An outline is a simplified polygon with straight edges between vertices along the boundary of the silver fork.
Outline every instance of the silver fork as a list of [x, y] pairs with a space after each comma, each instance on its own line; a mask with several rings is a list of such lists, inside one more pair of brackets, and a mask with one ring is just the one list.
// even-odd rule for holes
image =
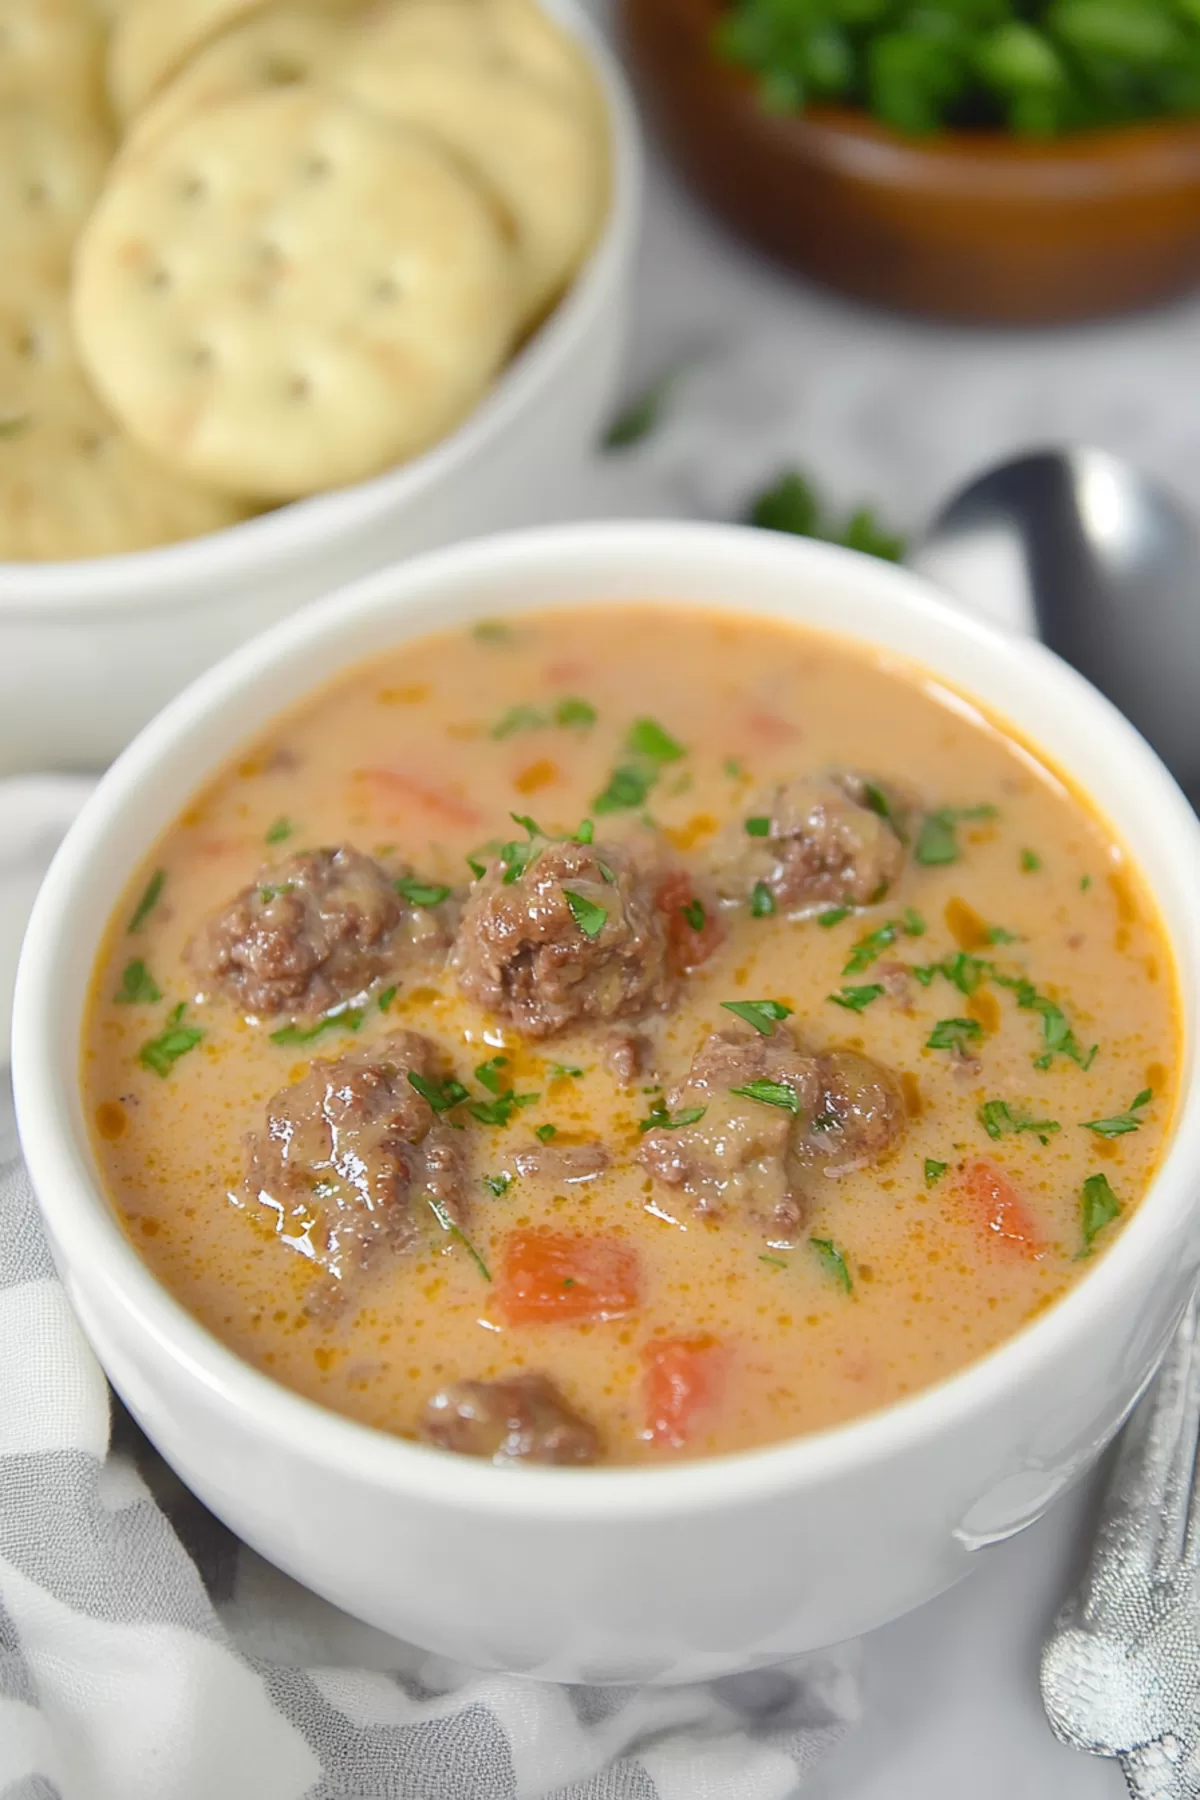
[[1200, 1795], [1200, 1483], [1196, 1466], [1200, 1417], [1200, 1301], [1193, 1297], [1153, 1386], [1125, 1430], [1105, 1499], [1089, 1566], [1079, 1589], [1060, 1614], [1042, 1657], [1042, 1695], [1051, 1726], [1063, 1741], [1094, 1754], [1120, 1758], [1130, 1792], [1138, 1800], [1197, 1800]]

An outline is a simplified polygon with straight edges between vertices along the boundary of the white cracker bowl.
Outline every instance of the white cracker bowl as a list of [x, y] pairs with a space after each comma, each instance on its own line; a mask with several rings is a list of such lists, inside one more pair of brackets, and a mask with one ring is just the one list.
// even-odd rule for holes
[[640, 206], [641, 148], [634, 108], [620, 71], [585, 16], [579, 0], [541, 0], [584, 47], [605, 97], [610, 128], [612, 178], [609, 211], [595, 247], [568, 294], [462, 426], [424, 455], [370, 481], [281, 507], [214, 535], [133, 554], [57, 563], [0, 563], [0, 772], [103, 766], [180, 688], [243, 641], [316, 596], [417, 552], [541, 517], [594, 442], [615, 394]]

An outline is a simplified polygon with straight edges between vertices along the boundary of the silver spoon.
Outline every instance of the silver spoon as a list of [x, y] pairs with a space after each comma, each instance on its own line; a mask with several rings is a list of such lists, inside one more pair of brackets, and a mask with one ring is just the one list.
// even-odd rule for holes
[[909, 552], [909, 565], [978, 610], [1033, 631], [1109, 696], [1154, 746], [1193, 800], [1200, 801], [1200, 532], [1181, 502], [1122, 460], [1104, 451], [1082, 447], [1033, 452], [985, 472], [953, 496]]

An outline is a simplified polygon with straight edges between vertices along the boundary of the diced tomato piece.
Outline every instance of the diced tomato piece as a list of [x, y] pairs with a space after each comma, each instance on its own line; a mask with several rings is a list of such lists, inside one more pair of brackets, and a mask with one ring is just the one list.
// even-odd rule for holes
[[802, 734], [798, 727], [780, 716], [766, 709], [759, 709], [748, 715], [746, 721], [748, 730], [752, 736], [762, 743], [770, 745], [782, 745], [799, 738]]
[[447, 789], [428, 784], [402, 771], [378, 767], [355, 770], [355, 779], [366, 785], [379, 811], [387, 818], [401, 817], [415, 809], [430, 814], [445, 823], [467, 827], [480, 827], [484, 817], [474, 806]]
[[1043, 1248], [1040, 1231], [1029, 1207], [1005, 1174], [993, 1163], [983, 1159], [966, 1164], [961, 1172], [958, 1187], [967, 1202], [974, 1220], [987, 1235], [987, 1241], [997, 1247], [1030, 1259], [1036, 1257]]
[[676, 1449], [687, 1443], [696, 1427], [712, 1414], [724, 1386], [729, 1361], [727, 1349], [708, 1333], [689, 1337], [651, 1341], [642, 1352], [645, 1364], [644, 1395], [647, 1434], [653, 1442]]
[[621, 1241], [539, 1229], [512, 1232], [505, 1243], [497, 1295], [498, 1306], [508, 1324], [563, 1321], [586, 1322], [618, 1318], [635, 1311], [639, 1302], [639, 1262], [636, 1252]]
[[[667, 874], [661, 882], [656, 895], [656, 905], [662, 914], [667, 937], [669, 962], [677, 973], [687, 973], [699, 967], [711, 957], [724, 939], [726, 930], [714, 903], [700, 900], [688, 874], [680, 869]], [[692, 921], [698, 916], [702, 917], [699, 927]]]

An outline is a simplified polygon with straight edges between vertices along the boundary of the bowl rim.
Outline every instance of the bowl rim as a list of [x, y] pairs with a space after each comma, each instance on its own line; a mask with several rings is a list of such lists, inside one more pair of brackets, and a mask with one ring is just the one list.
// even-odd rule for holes
[[[777, 142], [792, 142], [798, 154], [822, 142], [847, 144], [905, 161], [909, 172], [960, 163], [977, 173], [981, 167], [1011, 168], [1014, 175], [1030, 181], [1036, 172], [1072, 172], [1112, 161], [1113, 145], [1121, 145], [1147, 161], [1144, 182], [1131, 181], [1126, 168], [1121, 187], [1159, 186], [1163, 153], [1190, 151], [1196, 179], [1200, 179], [1200, 118], [1175, 115], [1157, 115], [1064, 133], [1048, 139], [1024, 139], [999, 127], [978, 129], [942, 128], [926, 136], [910, 137], [883, 122], [863, 107], [833, 102], [815, 104], [798, 113], [764, 111], [758, 104], [752, 73], [711, 53], [706, 40], [724, 11], [717, 0], [622, 0], [627, 11], [670, 5], [674, 17], [696, 42], [704, 41], [705, 62], [713, 80]], [[898, 172], [891, 177], [893, 185], [905, 177]]]
[[123, 613], [188, 604], [229, 580], [260, 577], [365, 530], [400, 509], [418, 507], [427, 494], [502, 437], [509, 424], [556, 376], [590, 331], [595, 314], [605, 308], [636, 243], [644, 177], [643, 154], [635, 106], [623, 70], [579, 0], [538, 0], [579, 44], [600, 87], [609, 130], [610, 171], [608, 203], [601, 229], [567, 292], [500, 373], [488, 392], [457, 427], [417, 457], [365, 480], [279, 505], [213, 533], [143, 550], [63, 561], [0, 561], [0, 620], [52, 619], [58, 622], [101, 609]]
[[[265, 1439], [352, 1479], [482, 1517], [522, 1515], [557, 1521], [677, 1517], [825, 1485], [944, 1436], [968, 1416], [1019, 1391], [1044, 1362], [1094, 1338], [1095, 1329], [1157, 1265], [1163, 1240], [1184, 1230], [1195, 1211], [1192, 1172], [1200, 1161], [1200, 1063], [1194, 1042], [1200, 1013], [1200, 925], [1175, 942], [1184, 1012], [1184, 1067], [1169, 1146], [1148, 1191], [1111, 1249], [1055, 1304], [982, 1358], [904, 1400], [824, 1430], [779, 1443], [664, 1468], [639, 1466], [577, 1470], [498, 1469], [406, 1441], [328, 1410], [252, 1368], [193, 1318], [141, 1260], [110, 1209], [76, 1113], [77, 1063], [60, 1063], [59, 945], [81, 927], [92, 941], [88, 872], [117, 823], [137, 814], [139, 785], [165, 751], [182, 752], [215, 707], [236, 707], [249, 728], [258, 680], [315, 648], [332, 652], [328, 673], [353, 666], [363, 652], [337, 657], [338, 634], [347, 622], [394, 614], [402, 643], [405, 609], [447, 592], [478, 593], [455, 616], [463, 622], [495, 610], [493, 581], [550, 565], [583, 570], [607, 557], [634, 566], [735, 557], [748, 594], [756, 572], [819, 579], [907, 609], [910, 618], [963, 643], [979, 660], [1054, 685], [1082, 711], [1081, 740], [1115, 732], [1123, 759], [1161, 815], [1161, 835], [1192, 891], [1200, 893], [1200, 822], [1153, 751], [1108, 701], [1048, 649], [958, 610], [918, 575], [839, 547], [740, 527], [680, 521], [612, 521], [525, 530], [438, 550], [369, 576], [288, 617], [227, 657], [170, 703], [109, 769], [61, 845], [35, 906], [21, 956], [14, 1010], [13, 1081], [23, 1151], [52, 1236], [71, 1243], [71, 1261], [87, 1268], [142, 1337]], [[222, 758], [208, 753], [201, 773], [181, 783], [180, 804]]]

